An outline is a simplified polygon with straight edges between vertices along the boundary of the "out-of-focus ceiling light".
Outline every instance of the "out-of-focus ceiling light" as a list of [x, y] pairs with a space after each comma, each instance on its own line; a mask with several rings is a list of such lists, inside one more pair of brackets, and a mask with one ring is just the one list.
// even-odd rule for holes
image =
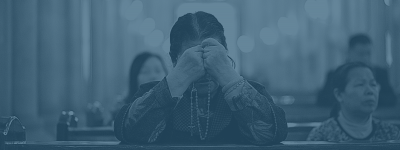
[[278, 39], [279, 35], [278, 31], [272, 28], [266, 27], [265, 27], [261, 29], [260, 33], [260, 37], [263, 42], [267, 45], [272, 45], [276, 43]]
[[239, 37], [237, 41], [237, 45], [241, 51], [246, 53], [250, 52], [254, 49], [255, 43], [254, 39], [252, 39], [252, 38], [248, 36], [243, 35]]
[[327, 19], [327, 18], [329, 14], [329, 8], [328, 1], [326, 0], [307, 0], [305, 3], [305, 10], [310, 17], [314, 19]]
[[281, 17], [278, 21], [278, 27], [281, 32], [288, 35], [292, 35], [292, 36], [297, 34], [298, 30], [298, 23], [295, 17]]
[[142, 11], [143, 9], [143, 5], [142, 1], [138, 0], [136, 0], [132, 2], [129, 6], [130, 7], [123, 8], [125, 9], [124, 14], [126, 19], [129, 20], [133, 20], [137, 18]]
[[146, 18], [141, 24], [139, 30], [140, 28], [139, 33], [145, 36], [146, 35], [150, 34], [155, 28], [155, 22], [153, 18]]
[[164, 35], [162, 31], [160, 30], [154, 30], [154, 31], [149, 34], [150, 35], [145, 36], [144, 43], [149, 46], [153, 47], [157, 47], [158, 46], [162, 43], [164, 39]]

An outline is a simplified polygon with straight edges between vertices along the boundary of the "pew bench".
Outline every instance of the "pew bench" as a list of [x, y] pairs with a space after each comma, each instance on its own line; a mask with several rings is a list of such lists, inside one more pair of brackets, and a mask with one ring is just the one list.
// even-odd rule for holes
[[[67, 132], [57, 132], [57, 141], [117, 141], [117, 139], [116, 139], [113, 131], [113, 127], [109, 126], [110, 127], [69, 127], [67, 128]], [[293, 141], [305, 141], [308, 135], [308, 134], [312, 129], [321, 124], [318, 122], [311, 122], [307, 123], [288, 123], [288, 135], [286, 139], [286, 140]], [[60, 131], [59, 128], [58, 131]]]
[[68, 130], [68, 135], [66, 135], [64, 139], [58, 139], [58, 141], [118, 141], [115, 136], [113, 129], [114, 128], [110, 126], [108, 127], [87, 127], [73, 128], [69, 127]]
[[156, 149], [185, 150], [189, 149], [196, 150], [242, 150], [246, 149], [251, 150], [266, 150], [264, 149], [273, 150], [332, 150], [341, 149], [364, 150], [374, 150], [378, 149], [393, 150], [400, 150], [400, 141], [389, 141], [383, 142], [365, 143], [361, 142], [357, 143], [339, 143], [316, 141], [285, 141], [280, 144], [276, 145], [266, 146], [242, 145], [234, 145], [230, 144], [224, 145], [125, 145], [115, 141], [102, 142], [100, 141], [66, 141], [44, 142], [28, 142], [27, 143], [11, 144], [6, 144], [3, 150], [12, 150], [16, 149], [21, 150], [86, 150], [122, 150], [126, 149], [143, 150]]

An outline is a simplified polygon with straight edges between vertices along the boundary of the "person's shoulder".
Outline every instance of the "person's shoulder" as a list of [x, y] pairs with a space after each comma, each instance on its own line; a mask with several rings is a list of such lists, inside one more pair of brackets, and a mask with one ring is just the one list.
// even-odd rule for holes
[[387, 71], [388, 69], [389, 68], [378, 66], [372, 66], [372, 69], [379, 71]]
[[387, 74], [388, 72], [388, 68], [383, 67], [379, 66], [372, 66], [373, 72], [375, 72], [375, 74]]
[[160, 82], [162, 81], [153, 81], [151, 82], [145, 83], [140, 85], [139, 88], [140, 90], [144, 90], [147, 91], [154, 87], [156, 85]]
[[379, 120], [379, 119], [374, 118], [373, 121], [375, 133], [378, 136], [382, 136], [386, 138], [386, 140], [400, 140], [400, 131], [399, 127], [387, 122]]
[[139, 89], [137, 90], [133, 96], [134, 97], [128, 97], [125, 99], [125, 103], [131, 103], [137, 98], [141, 96], [150, 90], [160, 82], [162, 81], [153, 81], [151, 82], [150, 82], [139, 85]]
[[335, 71], [336, 70], [331, 69], [330, 71], [329, 69], [325, 76], [326, 83], [328, 83], [329, 84], [331, 80], [333, 80], [334, 75]]
[[381, 119], [373, 118], [373, 122], [378, 129], [394, 130], [398, 130], [400, 129], [396, 126], [392, 124], [385, 121], [379, 120]]
[[134, 99], [136, 99], [136, 98], [141, 96], [147, 92], [148, 92], [159, 83], [162, 81], [153, 81], [151, 82], [145, 83], [140, 85], [138, 90], [135, 94]]
[[335, 73], [335, 69], [332, 69], [328, 70], [327, 74], [330, 75]]
[[262, 84], [255, 81], [249, 80], [247, 80], [248, 83], [256, 89], [259, 90], [259, 89], [263, 89], [266, 87], [262, 85]]
[[269, 99], [273, 101], [273, 99], [271, 95], [263, 85], [255, 81], [247, 80], [246, 80], [251, 86], [261, 94], [265, 96]]
[[321, 131], [330, 132], [338, 129], [338, 127], [339, 127], [337, 122], [334, 118], [330, 118], [322, 122], [321, 123], [319, 126], [314, 128], [313, 130], [317, 131]]
[[337, 124], [337, 123], [334, 118], [330, 118], [322, 122], [321, 123], [320, 125], [316, 127], [311, 130], [307, 139], [307, 140], [312, 141], [324, 141], [328, 139], [326, 138], [329, 138], [331, 134], [336, 134], [341, 132], [337, 132], [339, 128]]
[[334, 125], [334, 127], [338, 126], [338, 124], [335, 118], [331, 117], [333, 118], [330, 118], [322, 122], [321, 123], [320, 127], [333, 127]]

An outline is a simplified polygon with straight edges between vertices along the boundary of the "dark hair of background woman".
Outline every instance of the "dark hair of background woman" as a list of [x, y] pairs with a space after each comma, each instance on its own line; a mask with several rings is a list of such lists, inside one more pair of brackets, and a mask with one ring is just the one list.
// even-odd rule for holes
[[[371, 70], [373, 73], [373, 70], [367, 65], [363, 63], [359, 62], [352, 62], [341, 65], [337, 68], [334, 73], [333, 84], [333, 89], [338, 89], [338, 92], [344, 92], [347, 84], [349, 83], [348, 75], [350, 71], [356, 68], [367, 68]], [[337, 117], [341, 108], [340, 107], [340, 103], [337, 101], [336, 101], [334, 106], [330, 113], [330, 117]]]
[[[227, 46], [226, 39], [224, 33], [224, 29], [221, 23], [211, 14], [200, 11], [194, 13], [189, 13], [179, 17], [177, 21], [174, 25], [171, 30], [170, 37], [170, 50], [169, 54], [174, 65], [177, 63], [178, 57], [180, 53], [181, 47], [183, 42], [193, 40], [200, 40], [211, 37], [217, 39], [227, 50]], [[234, 68], [235, 64], [232, 58], [228, 56], [232, 61]]]
[[166, 73], [167, 73], [167, 69], [162, 58], [158, 55], [147, 52], [143, 52], [143, 53], [138, 54], [133, 61], [130, 68], [129, 78], [129, 87], [128, 96], [124, 99], [125, 103], [129, 102], [137, 91], [139, 86], [138, 80], [138, 76], [144, 64], [149, 58], [154, 57], [158, 59], [161, 63], [163, 67], [163, 71]]
[[349, 38], [349, 42], [348, 44], [350, 49], [355, 47], [356, 45], [361, 44], [365, 45], [366, 44], [372, 44], [372, 41], [370, 37], [366, 34], [362, 33], [358, 33], [358, 34], [353, 35]]

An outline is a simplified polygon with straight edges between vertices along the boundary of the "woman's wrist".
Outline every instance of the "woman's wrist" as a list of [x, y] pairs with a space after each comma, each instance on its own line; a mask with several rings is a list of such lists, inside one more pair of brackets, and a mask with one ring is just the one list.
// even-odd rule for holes
[[186, 90], [190, 83], [187, 83], [187, 81], [186, 77], [182, 76], [183, 75], [175, 72], [172, 72], [166, 76], [167, 83], [172, 97], [178, 97], [182, 95]]
[[233, 81], [239, 80], [243, 78], [233, 69], [231, 69], [227, 71], [223, 74], [219, 76], [219, 84], [223, 87], [227, 85], [229, 83]]
[[225, 93], [229, 90], [227, 89], [230, 89], [234, 86], [238, 84], [238, 83], [243, 81], [244, 79], [244, 78], [240, 76], [240, 78], [238, 78], [229, 82], [229, 83], [222, 87], [222, 92]]

